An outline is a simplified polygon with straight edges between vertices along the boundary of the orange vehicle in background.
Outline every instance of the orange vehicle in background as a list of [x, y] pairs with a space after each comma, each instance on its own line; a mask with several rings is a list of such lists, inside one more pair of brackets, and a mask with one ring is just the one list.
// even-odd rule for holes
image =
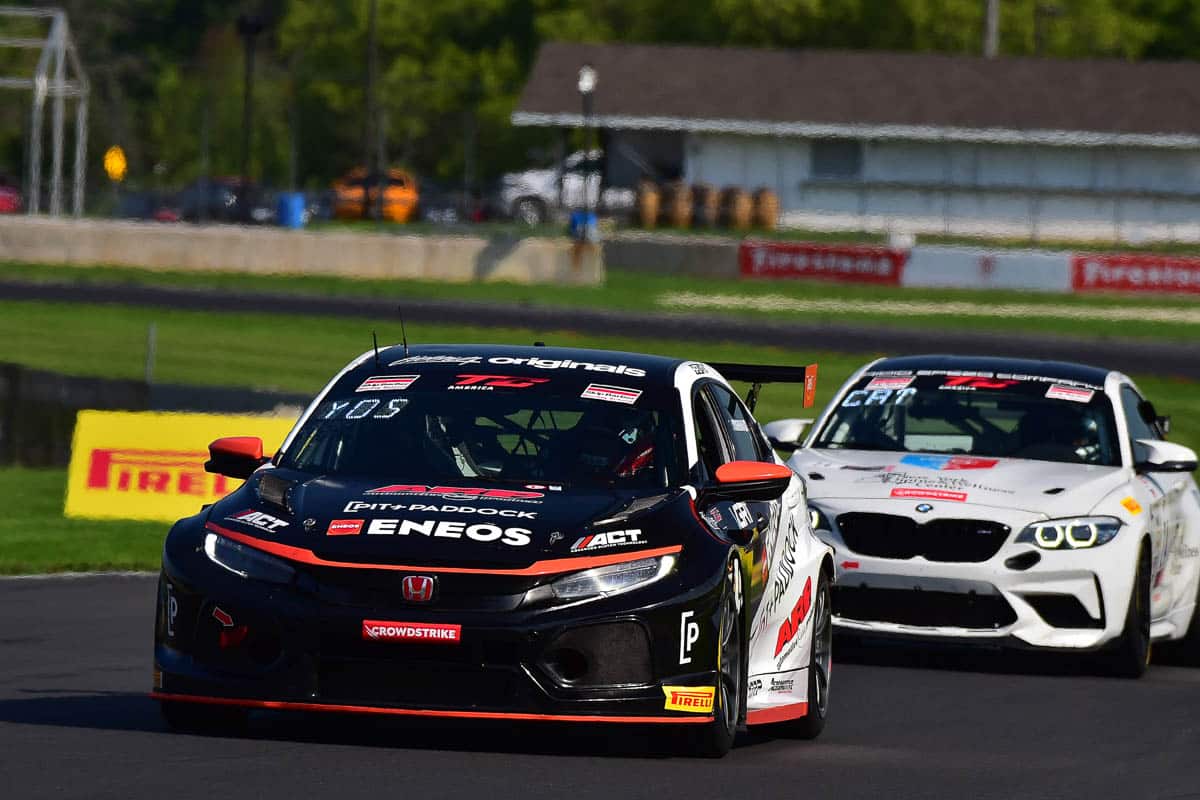
[[398, 169], [388, 169], [385, 180], [381, 180], [360, 167], [352, 170], [332, 185], [336, 196], [333, 211], [336, 219], [360, 219], [372, 216], [363, 213], [364, 183], [368, 186], [366, 194], [369, 203], [377, 203], [381, 183], [383, 188], [382, 219], [401, 223], [408, 222], [416, 212], [419, 196], [417, 184], [411, 173]]

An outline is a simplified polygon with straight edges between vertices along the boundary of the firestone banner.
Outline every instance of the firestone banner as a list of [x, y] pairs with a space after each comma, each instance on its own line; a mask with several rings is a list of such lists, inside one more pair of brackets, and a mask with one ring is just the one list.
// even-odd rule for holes
[[770, 278], [817, 278], [841, 282], [892, 285], [900, 285], [908, 254], [906, 250], [877, 246], [828, 244], [805, 242], [766, 241], [744, 240], [739, 247], [740, 272], [743, 277]]
[[1072, 286], [1075, 292], [1110, 291], [1126, 293], [1185, 293], [1200, 294], [1200, 258], [1144, 254], [1075, 254], [1072, 259]]
[[153, 412], [118, 412], [83, 410], [77, 417], [69, 469], [65, 514], [69, 517], [170, 521], [196, 513], [202, 505], [211, 503], [237, 488], [243, 482], [203, 471], [209, 442], [224, 436], [257, 436], [263, 439], [265, 452], [270, 454], [281, 444], [295, 421], [289, 418]]

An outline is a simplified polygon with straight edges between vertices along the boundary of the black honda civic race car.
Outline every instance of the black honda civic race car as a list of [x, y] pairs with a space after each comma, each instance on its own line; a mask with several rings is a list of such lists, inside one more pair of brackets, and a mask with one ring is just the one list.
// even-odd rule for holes
[[646, 724], [683, 736], [696, 754], [722, 756], [741, 725], [767, 725], [787, 735], [812, 738], [828, 716], [831, 553], [809, 527], [804, 484], [774, 453], [754, 418], [726, 381], [804, 380], [804, 369], [723, 366], [625, 353], [566, 349], [454, 345], [370, 350], [339, 373], [314, 400], [272, 458], [265, 457], [260, 439], [235, 436], [211, 443], [208, 470], [247, 480], [226, 498], [175, 524], [165, 541], [155, 634], [154, 693], [170, 726], [185, 729], [236, 729], [251, 709], [352, 712], [396, 716]]

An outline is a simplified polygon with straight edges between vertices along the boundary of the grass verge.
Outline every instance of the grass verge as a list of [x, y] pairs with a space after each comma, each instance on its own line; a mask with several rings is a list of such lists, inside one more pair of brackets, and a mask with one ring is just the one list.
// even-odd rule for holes
[[[1181, 297], [1132, 297], [1109, 295], [1066, 295], [996, 290], [912, 289], [805, 281], [775, 281], [677, 277], [612, 269], [603, 288], [501, 283], [452, 284], [429, 281], [363, 280], [311, 275], [256, 275], [139, 270], [134, 268], [53, 266], [0, 262], [0, 279], [83, 284], [133, 284], [233, 291], [257, 291], [327, 296], [411, 299], [470, 300], [528, 306], [601, 308], [661, 313], [665, 310], [689, 310], [663, 305], [668, 296], [682, 292], [712, 297], [730, 295], [743, 302], [744, 307], [698, 309], [698, 313], [822, 323], [862, 323], [902, 328], [975, 330], [1107, 338], [1114, 336], [1185, 341], [1200, 335], [1200, 299]], [[1145, 309], [1190, 311], [1191, 321], [1152, 321], [1138, 313]], [[830, 301], [832, 308], [788, 310], [789, 301], [810, 304], [814, 301]], [[1107, 309], [1135, 317], [1117, 322], [1102, 318]], [[997, 307], [1020, 306], [1020, 313], [997, 315]]]
[[[282, 315], [218, 314], [109, 306], [0, 301], [0, 359], [75, 374], [138, 379], [143, 375], [147, 326], [153, 321], [158, 327], [158, 358], [154, 372], [159, 380], [182, 383], [239, 386], [315, 392], [350, 359], [369, 348], [371, 321]], [[155, 569], [168, 524], [63, 519], [65, 470], [0, 469], [0, 497], [14, 499], [0, 523], [0, 574], [74, 570]], [[738, 361], [795, 365], [816, 361], [821, 365], [816, 409], [801, 408], [802, 387], [782, 385], [765, 387], [756, 414], [763, 421], [788, 416], [814, 416], [855, 368], [873, 357], [734, 345], [697, 346], [675, 341], [640, 339], [632, 335], [588, 336], [517, 329], [490, 329], [414, 323], [408, 330], [410, 342], [481, 342], [527, 344], [540, 337], [556, 345], [639, 351], [716, 361]], [[1163, 412], [1175, 416], [1175, 441], [1200, 448], [1200, 383], [1144, 377], [1138, 383]], [[393, 319], [377, 322], [381, 342], [399, 340], [399, 324]]]

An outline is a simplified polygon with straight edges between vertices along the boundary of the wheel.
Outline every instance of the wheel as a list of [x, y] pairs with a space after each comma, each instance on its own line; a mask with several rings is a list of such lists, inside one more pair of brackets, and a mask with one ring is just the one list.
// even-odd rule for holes
[[245, 729], [248, 717], [247, 711], [243, 708], [172, 701], [160, 701], [160, 711], [169, 728], [175, 731], [208, 735], [237, 735]]
[[690, 754], [711, 758], [722, 758], [732, 747], [745, 699], [746, 688], [741, 616], [742, 599], [737, 561], [731, 561], [727, 568], [721, 601], [718, 655], [718, 684], [714, 700], [713, 720], [701, 727], [697, 730], [689, 730], [686, 735], [687, 748]]
[[827, 718], [832, 660], [832, 646], [833, 636], [831, 590], [830, 581], [823, 568], [819, 573], [813, 604], [813, 633], [810, 645], [810, 661], [808, 681], [808, 713], [802, 718], [770, 726], [772, 733], [789, 738], [814, 739], [822, 732]]
[[514, 211], [514, 215], [515, 219], [524, 224], [532, 226], [540, 224], [544, 222], [546, 218], [546, 214], [544, 204], [539, 200], [535, 198], [523, 198], [517, 201]]
[[1102, 657], [1104, 667], [1108, 673], [1118, 677], [1137, 678], [1143, 674], [1150, 661], [1150, 577], [1151, 566], [1149, 548], [1144, 544], [1140, 549], [1135, 577], [1122, 634]]

